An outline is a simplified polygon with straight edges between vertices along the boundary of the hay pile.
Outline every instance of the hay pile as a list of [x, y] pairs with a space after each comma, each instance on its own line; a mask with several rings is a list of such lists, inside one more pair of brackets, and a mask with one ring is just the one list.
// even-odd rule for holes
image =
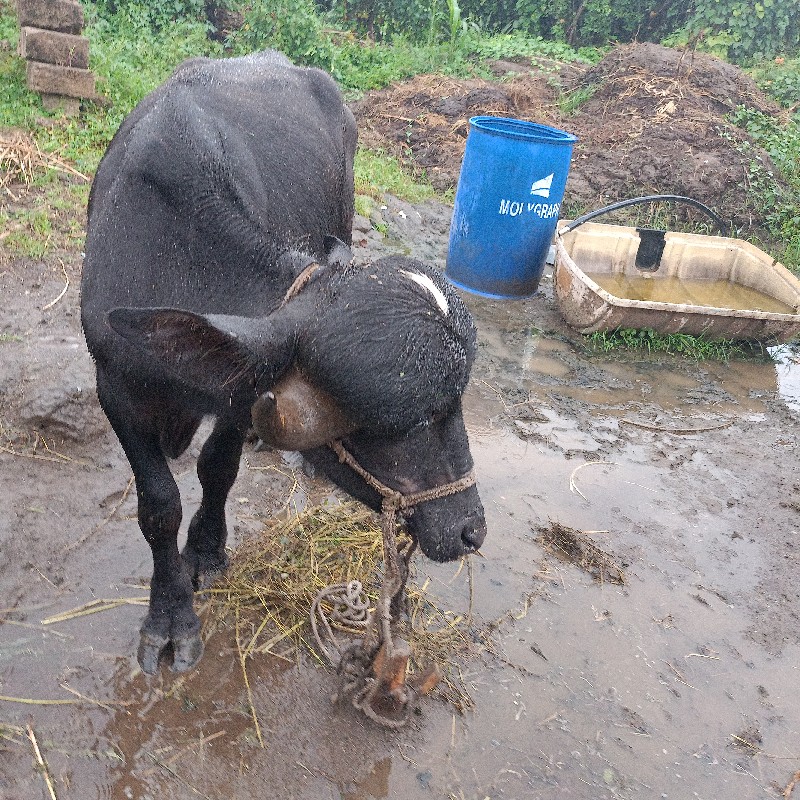
[[210, 614], [206, 626], [239, 618], [252, 627], [244, 654], [267, 653], [284, 657], [300, 648], [306, 648], [316, 656], [308, 635], [309, 610], [318, 592], [329, 585], [359, 579], [372, 603], [379, 594], [382, 553], [382, 535], [378, 521], [368, 509], [356, 503], [315, 506], [300, 514], [269, 521], [258, 536], [248, 539], [237, 548], [221, 584], [211, 590]]
[[43, 152], [32, 138], [21, 133], [12, 131], [0, 132], [0, 189], [15, 198], [11, 187], [17, 185], [29, 185], [40, 174], [52, 170], [74, 175], [88, 182], [89, 178], [78, 171], [54, 154]]
[[[204, 638], [217, 628], [234, 625], [241, 663], [254, 654], [269, 654], [287, 660], [296, 660], [304, 650], [321, 663], [325, 663], [315, 645], [310, 624], [310, 610], [319, 591], [331, 585], [357, 580], [361, 582], [372, 608], [380, 595], [383, 559], [382, 536], [379, 518], [358, 502], [313, 506], [300, 514], [269, 521], [259, 535], [243, 542], [235, 551], [225, 577], [209, 592], [210, 598], [204, 617]], [[410, 667], [413, 672], [435, 662], [447, 671], [438, 693], [461, 709], [473, 705], [454, 662], [454, 655], [467, 653], [474, 639], [469, 630], [470, 619], [439, 609], [414, 582], [413, 571], [407, 586], [410, 616], [402, 633], [409, 640], [414, 653]], [[339, 626], [339, 630], [359, 637], [364, 632]]]
[[[724, 115], [743, 105], [763, 113], [780, 114], [780, 106], [767, 98], [752, 79], [739, 68], [718, 58], [686, 49], [668, 48], [653, 43], [635, 43], [614, 48], [597, 64], [578, 77], [578, 87], [597, 87], [598, 91], [583, 110], [599, 116], [614, 116], [637, 120], [641, 125], [662, 124], [668, 116], [718, 124]], [[671, 103], [671, 111], [664, 108]]]

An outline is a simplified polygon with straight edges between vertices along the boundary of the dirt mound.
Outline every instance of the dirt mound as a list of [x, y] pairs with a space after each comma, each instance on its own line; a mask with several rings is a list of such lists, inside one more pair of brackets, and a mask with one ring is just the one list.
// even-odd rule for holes
[[604, 60], [581, 76], [571, 90], [594, 90], [591, 97], [565, 125], [580, 137], [568, 187], [569, 199], [589, 207], [633, 196], [660, 193], [687, 195], [709, 205], [738, 226], [759, 226], [762, 212], [754, 195], [746, 193], [752, 162], [761, 162], [765, 169], [773, 169], [767, 154], [751, 144], [744, 133], [726, 122], [725, 115], [742, 105], [763, 112], [778, 113], [779, 108], [768, 100], [739, 68], [713, 57], [649, 44], [634, 44], [615, 49]]
[[[565, 196], [567, 213], [583, 212], [617, 200], [648, 194], [680, 194], [702, 201], [750, 233], [761, 225], [763, 210], [755, 192], [747, 192], [753, 162], [772, 170], [768, 154], [753, 146], [744, 133], [727, 123], [724, 116], [741, 105], [767, 113], [780, 112], [739, 68], [713, 57], [651, 44], [633, 44], [616, 48], [594, 67], [562, 74], [560, 88], [553, 86], [553, 73], [530, 70], [501, 82], [473, 79], [461, 81], [439, 76], [421, 76], [381, 91], [370, 92], [355, 107], [362, 143], [391, 153], [423, 175], [439, 190], [453, 189], [457, 183], [470, 116], [481, 114], [516, 117], [563, 128], [578, 135]], [[573, 115], [561, 110], [558, 100], [577, 92], [592, 94]], [[681, 218], [695, 212], [680, 210]]]
[[645, 43], [620, 46], [609, 53], [602, 61], [578, 77], [577, 84], [584, 87], [600, 84], [600, 88], [592, 100], [583, 107], [583, 113], [594, 113], [599, 107], [612, 113], [625, 114], [637, 108], [643, 116], [658, 118], [665, 103], [674, 102], [684, 116], [718, 115], [730, 112], [742, 105], [764, 112], [778, 113], [779, 107], [764, 97], [754, 82], [737, 67], [712, 56], [681, 49], [666, 48], [656, 44]]
[[531, 119], [546, 124], [558, 124], [554, 91], [544, 79], [532, 76], [520, 76], [501, 84], [480, 79], [458, 80], [435, 75], [424, 75], [381, 91], [370, 92], [354, 108], [359, 127], [359, 141], [368, 147], [385, 150], [410, 166], [419, 174], [423, 173], [437, 190], [446, 191], [456, 186], [469, 128], [468, 119], [476, 115], [506, 116]]

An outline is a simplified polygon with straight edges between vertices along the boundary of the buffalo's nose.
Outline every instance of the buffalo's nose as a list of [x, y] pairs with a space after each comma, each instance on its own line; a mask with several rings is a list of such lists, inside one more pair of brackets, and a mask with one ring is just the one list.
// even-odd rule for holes
[[486, 528], [485, 523], [481, 520], [480, 522], [476, 521], [467, 522], [462, 530], [461, 538], [465, 551], [469, 552], [478, 550], [484, 541], [486, 534]]

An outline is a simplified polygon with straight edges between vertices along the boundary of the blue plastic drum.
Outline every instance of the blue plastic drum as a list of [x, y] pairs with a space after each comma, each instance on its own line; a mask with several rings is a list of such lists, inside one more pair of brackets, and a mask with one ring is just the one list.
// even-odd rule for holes
[[454, 285], [474, 293], [495, 298], [524, 298], [536, 292], [558, 220], [569, 168], [575, 136], [562, 130], [523, 120], [486, 116], [470, 118], [470, 128], [460, 174], [450, 232], [449, 249], [445, 275]]

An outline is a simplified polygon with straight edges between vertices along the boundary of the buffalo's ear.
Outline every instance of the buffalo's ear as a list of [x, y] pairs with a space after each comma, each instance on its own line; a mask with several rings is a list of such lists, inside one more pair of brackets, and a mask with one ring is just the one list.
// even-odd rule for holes
[[349, 265], [354, 259], [353, 253], [346, 244], [335, 236], [326, 235], [323, 242], [327, 264], [331, 266], [339, 266], [341, 267]]
[[207, 391], [228, 393], [245, 383], [259, 383], [268, 387], [284, 372], [292, 357], [295, 338], [292, 329], [271, 318], [257, 319], [224, 315], [202, 315], [179, 309], [117, 308], [108, 313], [108, 321], [113, 330], [138, 349], [156, 360], [185, 383]]

